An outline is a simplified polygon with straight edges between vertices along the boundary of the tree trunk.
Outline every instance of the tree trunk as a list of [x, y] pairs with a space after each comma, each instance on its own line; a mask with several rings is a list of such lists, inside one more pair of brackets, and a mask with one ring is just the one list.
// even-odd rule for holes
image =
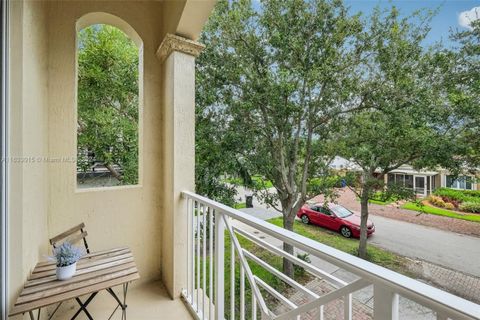
[[107, 165], [105, 165], [105, 166], [117, 180], [121, 181], [122, 180], [122, 176], [114, 169], [113, 165], [109, 164]]
[[367, 231], [368, 213], [369, 189], [364, 186], [361, 196], [361, 214], [360, 235], [360, 239], [358, 253], [359, 257], [363, 259], [367, 259]]
[[[285, 258], [283, 258], [283, 273], [289, 277], [293, 279], [294, 275], [294, 268], [293, 263], [289, 260]], [[295, 216], [290, 214], [288, 215], [284, 215], [283, 223], [283, 227], [288, 230], [293, 232], [293, 228]], [[283, 245], [283, 250], [288, 253], [292, 255], [294, 254], [294, 249], [292, 245], [285, 243]]]

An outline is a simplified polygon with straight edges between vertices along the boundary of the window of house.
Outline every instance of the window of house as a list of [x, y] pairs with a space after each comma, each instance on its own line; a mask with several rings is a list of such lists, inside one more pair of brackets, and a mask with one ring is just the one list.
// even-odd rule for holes
[[387, 183], [390, 184], [394, 184], [395, 182], [395, 175], [391, 173], [390, 172], [387, 176]]
[[405, 182], [404, 186], [407, 188], [413, 189], [414, 185], [414, 180], [413, 175], [406, 175], [404, 176], [405, 178]]
[[124, 32], [113, 26], [102, 24], [97, 24], [81, 29], [77, 35], [77, 184], [78, 188], [100, 187], [126, 185], [135, 185], [139, 183], [139, 48]]
[[472, 178], [467, 176], [460, 176], [456, 177], [451, 175], [447, 175], [446, 178], [446, 186], [449, 188], [457, 189], [472, 190]]

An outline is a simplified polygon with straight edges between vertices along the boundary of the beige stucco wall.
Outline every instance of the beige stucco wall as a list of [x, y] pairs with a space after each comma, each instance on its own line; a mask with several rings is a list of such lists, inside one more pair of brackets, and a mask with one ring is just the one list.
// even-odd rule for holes
[[131, 26], [143, 41], [143, 92], [143, 106], [141, 106], [140, 161], [140, 185], [136, 186], [82, 190], [76, 190], [76, 165], [72, 162], [55, 163], [49, 166], [49, 211], [48, 215], [49, 235], [51, 236], [81, 222], [85, 222], [89, 234], [88, 241], [91, 249], [96, 250], [126, 245], [132, 248], [143, 282], [160, 278], [161, 236], [161, 214], [160, 210], [162, 183], [162, 119], [160, 95], [161, 81], [161, 64], [154, 54], [161, 41], [160, 4], [155, 2], [125, 2], [119, 3], [110, 1], [102, 2], [49, 2], [49, 16], [54, 18], [49, 21], [49, 152], [50, 156], [71, 158], [76, 156], [76, 113], [75, 90], [76, 78], [75, 63], [76, 45], [75, 40], [77, 20], [88, 13], [95, 12], [104, 12], [119, 17]]
[[26, 277], [34, 265], [46, 251], [48, 199], [48, 168], [43, 158], [48, 154], [48, 90], [47, 71], [48, 67], [47, 42], [48, 31], [46, 26], [47, 8], [43, 2], [19, 2], [13, 1], [11, 9], [12, 32], [11, 36], [10, 55], [11, 59], [10, 86], [11, 107], [10, 112], [10, 186], [9, 193], [10, 197], [9, 224], [9, 268], [10, 272], [9, 283], [9, 302], [13, 301]]
[[[194, 58], [186, 54], [173, 52], [164, 63], [155, 54], [166, 33], [177, 33], [179, 27], [193, 39], [197, 38], [205, 19], [213, 6], [213, 1], [206, 1], [195, 13], [189, 1], [154, 1], [24, 1], [11, 1], [11, 77], [10, 96], [11, 102], [10, 137], [11, 155], [17, 157], [35, 157], [35, 162], [12, 163], [10, 167], [9, 260], [9, 301], [11, 305], [36, 262], [50, 252], [48, 241], [50, 237], [81, 222], [86, 223], [90, 249], [97, 250], [126, 245], [132, 249], [141, 275], [139, 283], [162, 278], [171, 297], [178, 297], [185, 275], [180, 270], [184, 255], [184, 210], [179, 191], [194, 188]], [[110, 21], [130, 35], [137, 34], [142, 43], [142, 87], [140, 121], [140, 184], [136, 186], [82, 190], [76, 189], [76, 164], [72, 161], [76, 156], [76, 34], [78, 19], [94, 12], [108, 13], [118, 18], [107, 17], [100, 22]], [[92, 23], [91, 15], [81, 23]]]

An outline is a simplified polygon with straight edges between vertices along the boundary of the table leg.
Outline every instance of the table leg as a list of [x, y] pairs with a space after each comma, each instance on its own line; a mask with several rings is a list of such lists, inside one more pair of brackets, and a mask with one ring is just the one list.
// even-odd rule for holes
[[55, 309], [48, 319], [51, 320], [55, 314], [62, 304], [64, 302], [60, 302]]
[[74, 320], [79, 314], [79, 313], [83, 311], [85, 313], [89, 320], [93, 320], [93, 318], [86, 308], [88, 305], [98, 293], [99, 292], [94, 292], [96, 293], [91, 294], [84, 304], [77, 296], [76, 300], [80, 306], [80, 308], [76, 313], [71, 319], [72, 320]]
[[126, 308], [127, 308], [126, 302], [126, 298], [127, 296], [129, 283], [128, 282], [124, 284], [123, 285], [123, 294], [124, 298], [122, 312], [122, 318], [123, 320], [127, 320]]
[[117, 302], [118, 304], [117, 306], [111, 315], [109, 319], [110, 319], [118, 308], [120, 306], [122, 310], [122, 315], [121, 319], [124, 320], [125, 320], [127, 319], [126, 314], [126, 310], [127, 306], [126, 302], [126, 298], [128, 291], [128, 283], [124, 284], [123, 285], [123, 303], [120, 299], [110, 287], [109, 289], [108, 287], [107, 292], [109, 292]]
[[[31, 320], [35, 320], [34, 312], [35, 311], [31, 310], [30, 309], [29, 314]], [[41, 319], [40, 318], [41, 307], [40, 309], [39, 307], [37, 315], [37, 320]]]

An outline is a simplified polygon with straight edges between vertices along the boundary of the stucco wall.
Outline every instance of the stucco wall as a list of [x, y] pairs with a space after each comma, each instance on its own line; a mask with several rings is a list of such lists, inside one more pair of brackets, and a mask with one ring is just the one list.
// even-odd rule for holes
[[48, 137], [47, 70], [48, 66], [47, 47], [46, 7], [44, 3], [32, 1], [30, 2], [12, 2], [11, 11], [12, 30], [10, 52], [11, 59], [10, 90], [11, 101], [10, 120], [10, 196], [9, 227], [10, 231], [9, 248], [9, 270], [11, 270], [9, 280], [9, 302], [13, 301], [29, 272], [46, 251], [47, 245], [45, 241], [47, 237], [48, 179], [47, 165], [44, 159], [48, 152]]
[[160, 101], [161, 65], [155, 55], [156, 50], [161, 42], [161, 22], [158, 16], [161, 9], [158, 2], [113, 2], [70, 2], [49, 2], [49, 16], [54, 18], [49, 21], [49, 150], [51, 157], [76, 157], [76, 107], [75, 96], [76, 74], [75, 67], [76, 45], [75, 40], [77, 20], [88, 13], [95, 12], [103, 12], [115, 15], [123, 20], [133, 28], [143, 41], [143, 58], [144, 68], [140, 75], [144, 88], [143, 103], [140, 114], [140, 185], [136, 186], [85, 190], [80, 191], [76, 189], [76, 164], [68, 161], [49, 165], [49, 210], [48, 214], [49, 234], [51, 236], [81, 222], [85, 222], [89, 234], [88, 239], [90, 248], [97, 250], [126, 245], [132, 249], [143, 281], [160, 278], [161, 236], [161, 219], [160, 204], [162, 200], [162, 151], [160, 142], [162, 137], [162, 122]]
[[[164, 66], [155, 54], [167, 31], [175, 34], [180, 25], [195, 40], [214, 2], [207, 0], [199, 10], [185, 10], [189, 1], [161, 2], [153, 1], [11, 1], [11, 79], [10, 152], [13, 157], [34, 157], [35, 161], [14, 163], [10, 166], [9, 259], [9, 301], [11, 306], [36, 262], [50, 252], [49, 238], [81, 222], [87, 225], [89, 247], [94, 251], [120, 246], [129, 246], [133, 251], [141, 276], [139, 283], [162, 278], [171, 296], [178, 297], [185, 275], [179, 271], [185, 257], [182, 251], [184, 247], [183, 203], [180, 198], [180, 191], [194, 189], [194, 57], [175, 53]], [[76, 35], [79, 19], [93, 12], [100, 12], [116, 16], [119, 20], [107, 17], [98, 22], [110, 21], [129, 35], [136, 34], [142, 43], [140, 126], [140, 184], [136, 186], [82, 190], [76, 189], [76, 164], [72, 161], [76, 156]], [[88, 19], [80, 19], [83, 25], [94, 22], [95, 15], [89, 15]]]

